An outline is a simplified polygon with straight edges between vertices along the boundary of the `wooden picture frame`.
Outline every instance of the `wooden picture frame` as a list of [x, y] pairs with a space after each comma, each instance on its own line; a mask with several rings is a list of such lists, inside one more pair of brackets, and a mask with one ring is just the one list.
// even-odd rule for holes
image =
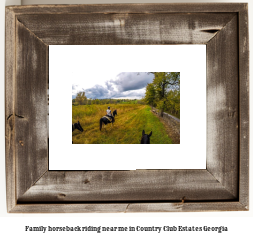
[[[128, 4], [106, 5], [61, 5], [15, 6], [6, 7], [6, 107], [5, 111], [6, 133], [6, 170], [7, 192], [7, 211], [14, 213], [31, 213], [62, 212], [66, 213], [101, 212], [151, 212], [222, 211], [247, 211], [249, 203], [249, 68], [248, 5], [243, 3], [204, 3], [199, 4]], [[48, 67], [49, 45], [57, 44], [97, 45], [190, 44], [206, 44], [207, 66], [207, 138], [206, 170], [147, 170], [125, 171], [48, 171], [48, 127], [47, 123], [48, 105], [47, 91], [48, 87]]]

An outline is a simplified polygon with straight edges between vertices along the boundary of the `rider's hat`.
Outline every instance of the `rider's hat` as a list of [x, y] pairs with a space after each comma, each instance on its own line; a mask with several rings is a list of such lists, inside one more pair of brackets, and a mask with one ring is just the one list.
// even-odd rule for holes
[[108, 106], [108, 109], [110, 109], [110, 106]]

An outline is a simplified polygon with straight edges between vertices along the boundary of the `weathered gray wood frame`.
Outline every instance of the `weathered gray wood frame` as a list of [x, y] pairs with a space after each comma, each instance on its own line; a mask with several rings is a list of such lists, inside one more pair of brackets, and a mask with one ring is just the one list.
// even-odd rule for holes
[[[213, 4], [159, 4], [93, 5], [72, 5], [18, 6], [6, 7], [6, 110], [5, 114], [6, 124], [6, 169], [7, 191], [7, 210], [14, 213], [75, 212], [149, 212], [186, 211], [209, 211], [248, 210], [249, 198], [249, 56], [248, 29], [248, 15], [247, 4], [217, 3]], [[48, 171], [47, 99], [48, 77], [48, 49], [50, 44], [136, 44], [207, 44], [207, 170], [148, 170], [126, 171]]]

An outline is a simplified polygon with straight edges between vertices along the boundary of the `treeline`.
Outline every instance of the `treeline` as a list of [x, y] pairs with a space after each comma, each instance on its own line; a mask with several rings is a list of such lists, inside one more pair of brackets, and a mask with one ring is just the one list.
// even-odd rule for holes
[[163, 112], [167, 112], [180, 118], [180, 73], [178, 72], [149, 72], [155, 75], [152, 83], [146, 85], [146, 91], [144, 100], [147, 104], [152, 106], [155, 107], [160, 110], [162, 117], [163, 113]]
[[94, 105], [94, 104], [98, 105], [115, 104], [145, 104], [144, 100], [142, 99], [89, 99], [85, 96], [85, 92], [78, 92], [75, 99], [72, 99], [72, 105]]

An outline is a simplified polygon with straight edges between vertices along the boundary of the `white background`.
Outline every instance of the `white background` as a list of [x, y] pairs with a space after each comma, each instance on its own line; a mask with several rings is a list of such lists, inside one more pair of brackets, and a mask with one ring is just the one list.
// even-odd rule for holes
[[[0, 233], [4, 237], [34, 237], [51, 236], [48, 234], [32, 233], [28, 234], [24, 232], [24, 225], [36, 226], [45, 225], [43, 226], [70, 225], [95, 225], [99, 224], [105, 226], [109, 224], [111, 226], [120, 224], [123, 226], [145, 224], [146, 226], [151, 225], [163, 225], [167, 224], [172, 225], [193, 225], [197, 226], [205, 223], [210, 226], [215, 225], [227, 225], [230, 229], [228, 233], [224, 233], [220, 234], [216, 233], [173, 233], [173, 236], [171, 234], [163, 233], [164, 237], [172, 236], [173, 237], [203, 237], [204, 234], [207, 237], [252, 237], [252, 223], [253, 217], [252, 196], [253, 198], [252, 187], [253, 181], [251, 175], [250, 192], [250, 212], [204, 212], [200, 213], [196, 212], [192, 213], [139, 213], [117, 214], [7, 214], [6, 210], [5, 165], [5, 148], [4, 127], [5, 123], [4, 106], [4, 35], [4, 11], [5, 5], [20, 4], [19, 0], [7, 0], [0, 3], [1, 18], [0, 33], [1, 31], [0, 46], [1, 55], [0, 62], [0, 74], [1, 102], [0, 106], [1, 110], [1, 123], [0, 132], [1, 136], [0, 153], [1, 153], [0, 160], [0, 215], [1, 229]], [[68, 0], [35, 1], [29, 0], [22, 2], [31, 4], [52, 3], [96, 3], [119, 3], [156, 2], [153, 0], [136, 1], [126, 0], [109, 0], [105, 1], [101, 0], [72, 1]], [[203, 1], [194, 0], [180, 1], [161, 0], [158, 2], [249, 2], [249, 17], [250, 45], [253, 45], [252, 36], [252, 29], [253, 25], [252, 18], [253, 11], [252, 6], [252, 1], [239, 0]], [[119, 236], [119, 233], [111, 233], [102, 235], [106, 237]], [[61, 237], [69, 237], [70, 233], [60, 233]], [[161, 234], [151, 233], [152, 237], [161, 236]], [[129, 237], [129, 233], [121, 234], [121, 236]], [[252, 175], [252, 163], [250, 163], [250, 171]], [[85, 237], [86, 233], [82, 233], [80, 237]], [[251, 82], [250, 89], [252, 91], [253, 84]], [[55, 238], [55, 232], [50, 235]], [[142, 233], [142, 236], [147, 236], [147, 233]], [[250, 134], [252, 134], [252, 125], [250, 129]], [[250, 140], [250, 145], [252, 149], [252, 140]], [[253, 105], [253, 101], [251, 98], [251, 105]], [[252, 52], [249, 57], [252, 59]], [[88, 236], [97, 236], [90, 234]], [[251, 71], [253, 69], [251, 64]]]
[[[206, 169], [206, 163], [206, 52], [206, 45], [177, 45], [173, 46], [169, 45], [131, 46], [127, 45], [119, 46], [57, 46], [51, 45], [49, 49], [49, 141], [49, 170], [123, 170], [146, 169]], [[83, 81], [90, 79], [85, 77], [85, 71], [96, 73], [96, 71], [104, 72], [116, 69], [121, 72], [180, 72], [180, 144], [176, 144], [128, 145], [111, 145], [72, 144], [72, 132], [70, 128], [72, 121], [72, 85], [76, 78], [83, 78]], [[112, 151], [115, 156], [107, 156]], [[85, 125], [82, 125], [84, 132], [85, 134]], [[99, 122], [97, 129], [99, 131]], [[156, 130], [151, 133], [155, 134]]]

